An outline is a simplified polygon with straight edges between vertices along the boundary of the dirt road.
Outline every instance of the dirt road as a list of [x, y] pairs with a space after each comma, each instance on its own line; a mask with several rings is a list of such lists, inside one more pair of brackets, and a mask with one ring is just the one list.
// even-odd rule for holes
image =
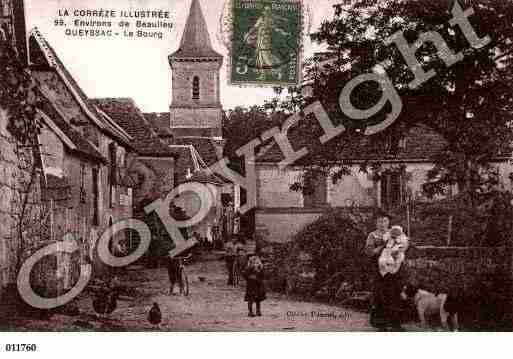
[[[168, 282], [166, 270], [162, 268], [150, 270], [141, 268], [130, 268], [132, 284], [144, 294], [143, 298], [127, 301], [120, 301], [116, 311], [106, 320], [97, 318], [92, 310], [91, 297], [84, 297], [77, 302], [82, 313], [78, 316], [54, 315], [50, 321], [38, 320], [17, 320], [9, 324], [7, 329], [22, 330], [115, 330], [138, 331], [142, 330], [177, 331], [371, 331], [367, 314], [329, 305], [292, 300], [282, 295], [269, 293], [267, 300], [262, 303], [262, 317], [248, 318], [246, 304], [243, 300], [244, 287], [234, 288], [226, 285], [227, 278], [223, 262], [211, 260], [187, 266], [190, 284], [190, 295], [186, 297], [178, 295], [172, 296], [168, 295]], [[147, 322], [147, 313], [153, 302], [159, 303], [163, 316], [163, 321], [157, 328]]]

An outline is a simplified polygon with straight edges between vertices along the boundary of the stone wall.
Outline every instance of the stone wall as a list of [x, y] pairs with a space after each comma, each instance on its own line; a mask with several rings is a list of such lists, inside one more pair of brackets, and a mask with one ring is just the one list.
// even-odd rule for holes
[[283, 210], [278, 209], [272, 210], [271, 209], [263, 210], [257, 209], [255, 213], [255, 222], [256, 234], [261, 238], [269, 242], [282, 243], [292, 240], [293, 236], [301, 230], [302, 228], [318, 219], [324, 212], [324, 209], [312, 209], [308, 210], [299, 208], [291, 208]]
[[[222, 62], [217, 61], [213, 62], [172, 62], [172, 95], [170, 111], [170, 124], [171, 128], [208, 128], [213, 130], [212, 136], [221, 136], [221, 126], [222, 114], [220, 102], [219, 81], [219, 69]], [[194, 76], [199, 78], [199, 99], [192, 99], [193, 85]]]
[[328, 191], [327, 195], [328, 203], [333, 207], [342, 207], [354, 205], [361, 206], [373, 206], [378, 205], [379, 191], [379, 186], [370, 177], [370, 176], [360, 171], [359, 170], [358, 166], [353, 166], [352, 171], [353, 175], [349, 176], [345, 176], [335, 183], [329, 178], [327, 178], [327, 185]]
[[[219, 90], [219, 71], [221, 64], [219, 61], [203, 62], [183, 61], [185, 62], [172, 62], [172, 107], [197, 106], [205, 107], [220, 103]], [[193, 77], [198, 76], [200, 80], [200, 96], [199, 100], [192, 100]]]
[[[41, 221], [42, 214], [42, 205], [40, 199], [40, 181], [39, 172], [32, 174], [33, 160], [30, 148], [18, 146], [15, 140], [6, 128], [8, 121], [6, 113], [0, 106], [0, 234], [0, 299], [3, 295], [2, 290], [16, 282], [17, 269], [23, 258], [40, 239], [40, 235], [44, 232]], [[18, 231], [20, 224], [23, 224], [23, 233]]]
[[276, 165], [262, 165], [258, 164], [256, 170], [257, 170], [256, 174], [257, 204], [259, 208], [303, 207], [303, 197], [301, 193], [292, 191], [290, 190], [290, 186], [300, 178], [302, 172], [298, 170], [288, 168], [281, 171]]

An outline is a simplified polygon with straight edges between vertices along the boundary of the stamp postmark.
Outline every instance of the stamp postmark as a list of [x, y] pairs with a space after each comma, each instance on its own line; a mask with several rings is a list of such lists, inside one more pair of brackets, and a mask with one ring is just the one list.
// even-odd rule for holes
[[298, 85], [301, 80], [301, 63], [302, 29], [303, 23], [302, 14], [303, 6], [301, 0], [231, 0], [231, 32], [229, 77], [231, 85], [278, 86], [291, 86]]

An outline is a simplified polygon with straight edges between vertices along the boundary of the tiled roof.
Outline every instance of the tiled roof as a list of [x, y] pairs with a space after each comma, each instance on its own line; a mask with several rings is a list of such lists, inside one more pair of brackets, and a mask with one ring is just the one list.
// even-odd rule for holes
[[[163, 178], [163, 177], [167, 176], [169, 172], [172, 167], [172, 163], [170, 159], [164, 158], [143, 158], [138, 160], [145, 164], [148, 168], [152, 169], [154, 173]], [[176, 172], [175, 175], [176, 177]]]
[[209, 173], [205, 171], [197, 171], [199, 172], [195, 172], [189, 180], [190, 182], [209, 183], [220, 185], [227, 183], [227, 182], [222, 179], [218, 176], [211, 173]]
[[172, 138], [174, 135], [172, 130], [168, 127], [160, 127], [154, 123], [152, 122], [150, 122], [150, 123], [154, 130], [160, 138], [164, 139], [168, 138]]
[[32, 66], [41, 67], [54, 69], [61, 78], [82, 109], [93, 122], [105, 133], [127, 147], [131, 147], [130, 143], [132, 139], [125, 131], [117, 126], [110, 123], [98, 112], [96, 107], [92, 103], [72, 76], [57, 55], [55, 51], [42, 35], [37, 28], [31, 30], [29, 41], [29, 47], [30, 61]]
[[192, 0], [189, 14], [178, 50], [170, 55], [170, 59], [195, 58], [222, 58], [222, 56], [213, 49], [206, 22], [204, 17], [198, 0]]
[[[339, 153], [336, 159], [356, 162], [372, 160], [427, 161], [443, 151], [447, 144], [443, 137], [432, 129], [424, 125], [420, 124], [414, 126], [408, 131], [403, 140], [404, 146], [399, 146], [398, 151], [394, 154], [388, 154], [383, 150], [383, 146], [372, 136], [340, 136], [338, 141], [345, 141], [345, 144]], [[303, 131], [295, 127], [289, 131], [288, 136], [295, 151], [319, 141], [313, 134], [308, 135]], [[277, 163], [284, 159], [279, 147], [275, 142], [256, 157], [258, 163]], [[312, 159], [307, 155], [295, 164], [302, 164], [311, 163]]]
[[41, 95], [41, 101], [39, 105], [39, 109], [57, 126], [59, 130], [63, 132], [65, 136], [69, 138], [75, 147], [76, 148], [68, 148], [71, 152], [75, 152], [93, 159], [103, 161], [101, 162], [106, 162], [106, 160], [92, 144], [88, 141], [77, 131], [68, 124], [60, 113], [50, 101], [45, 97]]
[[199, 155], [191, 145], [170, 145], [171, 149], [178, 154], [178, 157], [175, 164], [175, 183], [178, 184], [189, 182], [198, 182], [205, 183], [222, 184], [226, 183], [223, 179], [209, 172], [203, 162]]
[[161, 113], [145, 113], [144, 115], [146, 118], [152, 125], [160, 137], [165, 138], [173, 137], [177, 138], [182, 137], [214, 137], [222, 135], [222, 129], [218, 128], [208, 128], [188, 127], [184, 127], [170, 128], [170, 112], [163, 112]]
[[192, 145], [196, 150], [207, 166], [210, 166], [219, 160], [216, 150], [215, 144], [210, 136], [180, 136], [183, 134], [177, 133], [176, 129], [171, 129], [169, 126], [169, 112], [165, 112], [163, 113], [145, 113], [144, 115], [146, 118], [152, 125], [161, 138], [174, 137], [173, 144], [184, 146]]
[[179, 145], [189, 145], [193, 146], [200, 156], [204, 161], [207, 166], [210, 166], [219, 160], [217, 154], [212, 138], [202, 137], [182, 137], [174, 139], [174, 144]]
[[143, 113], [144, 116], [153, 127], [155, 131], [161, 138], [172, 137], [173, 133], [170, 127], [170, 112], [164, 112], [162, 113]]
[[91, 101], [95, 104], [127, 132], [134, 140], [132, 145], [140, 155], [160, 157], [174, 157], [175, 153], [160, 139], [150, 124], [143, 115], [132, 99], [128, 98], [106, 98], [102, 99], [95, 99]]

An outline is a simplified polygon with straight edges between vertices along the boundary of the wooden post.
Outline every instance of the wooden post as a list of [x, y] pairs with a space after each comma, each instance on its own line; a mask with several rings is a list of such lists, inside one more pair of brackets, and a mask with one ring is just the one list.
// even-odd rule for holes
[[406, 208], [407, 226], [407, 235], [409, 239], [411, 236], [411, 215], [412, 215], [410, 207], [412, 204], [412, 199], [410, 195], [408, 194], [406, 194]]
[[407, 225], [407, 235], [409, 239], [410, 237], [410, 205], [409, 200], [406, 205], [406, 209]]
[[451, 240], [452, 232], [453, 216], [451, 215], [449, 216], [448, 229], [447, 242], [447, 246], [451, 246], [450, 245]]

